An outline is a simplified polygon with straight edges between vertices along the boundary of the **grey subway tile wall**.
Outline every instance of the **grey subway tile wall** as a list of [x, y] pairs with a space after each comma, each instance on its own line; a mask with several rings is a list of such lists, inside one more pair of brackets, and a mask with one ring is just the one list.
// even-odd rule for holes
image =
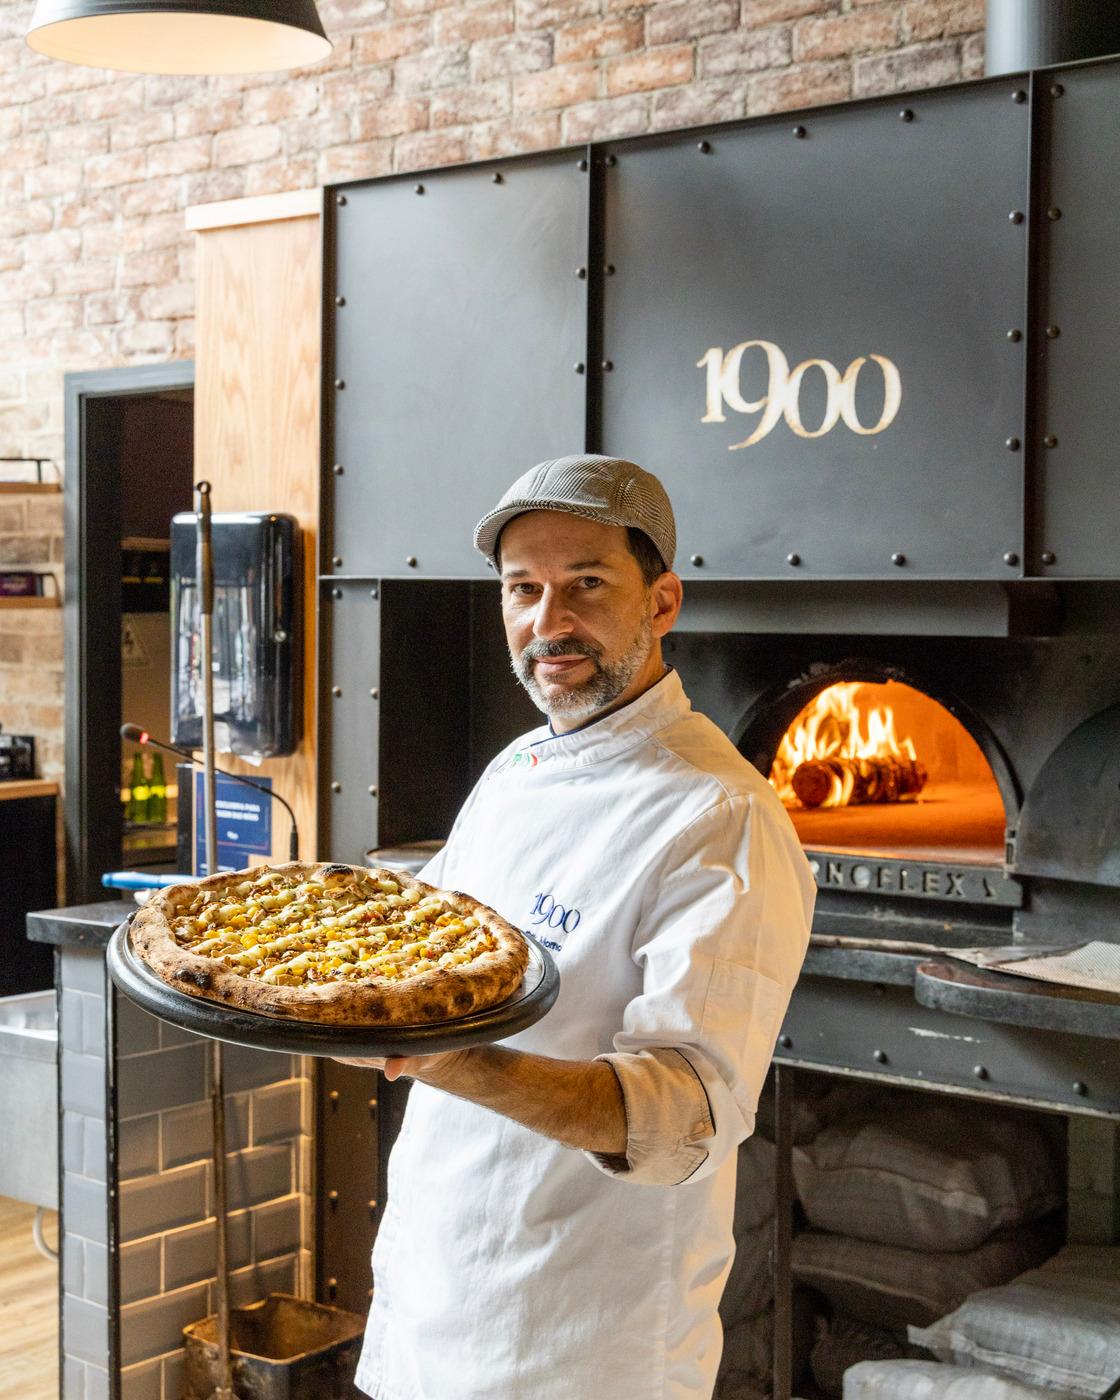
[[[215, 1237], [208, 1040], [150, 1017], [114, 990], [115, 1047], [107, 1042], [102, 950], [77, 947], [62, 950], [60, 1041], [64, 1191], [62, 1400], [108, 1400], [111, 1282], [117, 1286], [121, 1400], [181, 1400], [184, 1389], [182, 1328], [215, 1310]], [[227, 1046], [225, 1075], [231, 1290], [236, 1305], [253, 1301], [270, 1291], [298, 1292], [311, 1273], [308, 1238], [311, 1144], [307, 1130], [310, 1100], [308, 1063], [295, 1056]], [[116, 1154], [109, 1164], [105, 1090], [110, 1054], [116, 1083]], [[107, 1252], [110, 1186], [118, 1192], [119, 1253], [114, 1261]]]

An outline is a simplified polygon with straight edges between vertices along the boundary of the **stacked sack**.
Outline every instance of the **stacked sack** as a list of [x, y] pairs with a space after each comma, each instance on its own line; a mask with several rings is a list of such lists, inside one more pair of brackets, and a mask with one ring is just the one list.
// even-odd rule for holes
[[927, 1328], [910, 1328], [911, 1338], [945, 1363], [942, 1370], [969, 1368], [974, 1380], [986, 1372], [1054, 1400], [1056, 1395], [1096, 1400], [1112, 1392], [1120, 1378], [1120, 1247], [1069, 1245], [1036, 1269], [1026, 1272], [1005, 1285], [977, 1292], [949, 1315]]
[[1056, 1155], [1035, 1118], [1016, 1111], [895, 1090], [845, 1084], [816, 1106], [823, 1127], [810, 1143], [794, 1150], [794, 1174], [808, 1229], [793, 1240], [794, 1278], [823, 1295], [830, 1307], [811, 1357], [814, 1378], [827, 1394], [848, 1396], [845, 1373], [870, 1357], [888, 1365], [891, 1358], [927, 1357], [929, 1343], [906, 1331], [929, 1324], [961, 1305], [970, 1294], [1008, 1281], [1050, 1256], [1060, 1243], [1053, 1213], [1062, 1203], [1063, 1193]]
[[[724, 1347], [714, 1400], [764, 1400], [771, 1394], [774, 1316], [772, 1254], [775, 1206], [775, 1149], [772, 1143], [757, 1135], [746, 1140], [739, 1149], [734, 1224], [736, 1251], [719, 1309], [724, 1329]], [[794, 1295], [794, 1379], [804, 1369], [812, 1337], [812, 1309], [805, 1295]]]

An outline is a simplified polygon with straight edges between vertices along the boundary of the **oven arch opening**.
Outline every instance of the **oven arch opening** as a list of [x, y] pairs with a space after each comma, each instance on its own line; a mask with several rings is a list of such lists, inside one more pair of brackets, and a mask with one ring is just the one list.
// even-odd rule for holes
[[806, 849], [907, 859], [1003, 867], [1013, 843], [1021, 802], [1020, 789], [1004, 751], [985, 721], [953, 696], [941, 693], [913, 672], [861, 657], [811, 666], [808, 671], [758, 697], [731, 734], [740, 751], [778, 788]]

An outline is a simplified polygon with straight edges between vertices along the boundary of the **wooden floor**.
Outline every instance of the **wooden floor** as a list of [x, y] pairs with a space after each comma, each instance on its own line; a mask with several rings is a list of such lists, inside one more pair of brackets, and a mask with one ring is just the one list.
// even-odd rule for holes
[[[0, 1393], [26, 1400], [57, 1400], [59, 1392], [58, 1367], [58, 1265], [38, 1252], [31, 1233], [35, 1207], [0, 1196]], [[44, 1224], [44, 1237], [53, 1248], [57, 1245], [57, 1215], [49, 1211]]]

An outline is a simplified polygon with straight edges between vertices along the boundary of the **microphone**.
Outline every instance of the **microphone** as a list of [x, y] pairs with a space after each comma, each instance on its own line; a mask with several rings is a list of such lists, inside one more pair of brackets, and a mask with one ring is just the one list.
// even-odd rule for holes
[[[280, 803], [287, 812], [291, 822], [289, 837], [289, 860], [299, 861], [299, 838], [295, 814], [289, 804], [279, 793], [259, 782], [238, 773], [216, 767], [214, 771], [263, 793]], [[140, 726], [132, 723], [124, 723], [119, 730], [123, 739], [142, 745], [153, 746], [187, 759], [192, 763], [196, 762], [193, 752], [153, 738], [149, 733]], [[216, 867], [216, 854], [207, 861], [212, 867]]]

